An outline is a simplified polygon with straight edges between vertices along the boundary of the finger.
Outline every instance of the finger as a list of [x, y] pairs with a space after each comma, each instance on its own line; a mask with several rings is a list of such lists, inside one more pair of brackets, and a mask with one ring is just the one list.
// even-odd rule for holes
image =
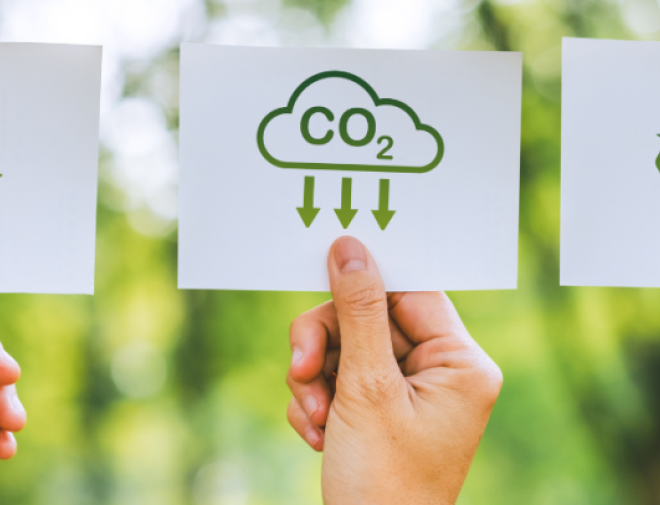
[[[326, 380], [326, 384], [330, 387], [331, 397], [335, 394], [334, 393], [332, 385], [336, 382], [336, 375], [341, 353], [340, 349], [331, 349], [326, 352], [325, 362], [322, 373]], [[405, 362], [406, 358], [414, 347], [402, 334], [400, 339], [393, 335], [393, 344], [395, 356], [399, 362], [401, 368]], [[390, 324], [394, 324], [391, 320]], [[400, 329], [396, 331], [400, 333]]]
[[413, 350], [414, 344], [406, 337], [392, 317], [390, 315], [389, 320], [390, 329], [392, 340], [392, 344], [395, 357], [399, 362], [405, 359], [409, 353]]
[[0, 386], [12, 384], [18, 380], [20, 376], [20, 368], [18, 364], [4, 349], [0, 343]]
[[[331, 361], [330, 368], [335, 372], [338, 361], [340, 342], [340, 331], [334, 301], [329, 301], [303, 314], [294, 320], [290, 329], [290, 345], [292, 349], [292, 361], [290, 372], [295, 381], [304, 383], [312, 380], [320, 374], [319, 370], [322, 366], [327, 378], [327, 360], [324, 364], [324, 352], [326, 361], [329, 356], [336, 356], [337, 360]], [[405, 336], [394, 321], [390, 318], [390, 328], [393, 348], [397, 361], [405, 358], [415, 345]]]
[[309, 383], [301, 383], [294, 381], [290, 373], [287, 377], [287, 383], [294, 397], [302, 407], [310, 421], [318, 427], [325, 426], [330, 405], [331, 399], [331, 395], [329, 387], [326, 382], [325, 378], [321, 375]]
[[442, 292], [406, 292], [389, 294], [388, 301], [390, 315], [402, 331], [415, 345], [436, 338], [453, 337], [455, 345], [462, 347], [472, 340], [452, 303], [446, 294]]
[[447, 339], [437, 338], [420, 344], [411, 352], [403, 363], [402, 369], [406, 377], [417, 374], [425, 370], [442, 367], [450, 369], [469, 368], [475, 365], [475, 361], [480, 354], [480, 350], [475, 343], [472, 351], [464, 349], [454, 349], [452, 344], [447, 345]]
[[14, 435], [10, 432], [0, 430], [0, 460], [7, 460], [12, 458], [16, 453], [17, 448], [17, 444]]
[[381, 379], [393, 373], [400, 377], [400, 372], [394, 355], [389, 323], [385, 288], [376, 264], [364, 246], [356, 238], [345, 236], [335, 241], [331, 248], [328, 259], [328, 266], [331, 289], [341, 332], [342, 355], [340, 362], [340, 377], [348, 381], [370, 379], [376, 374]]
[[339, 327], [334, 303], [330, 301], [315, 308], [301, 315], [294, 320], [290, 328], [290, 344], [292, 351], [292, 358], [290, 372], [296, 382], [309, 382], [319, 375], [324, 365], [326, 349], [339, 347], [340, 343]]
[[422, 347], [431, 346], [443, 339], [436, 339], [422, 344], [414, 348], [406, 362], [405, 372], [407, 382], [411, 385], [419, 397], [425, 397], [435, 403], [438, 397], [443, 398], [448, 389], [464, 397], [468, 396], [489, 413], [498, 397], [502, 386], [503, 378], [501, 370], [485, 352], [475, 343], [471, 344], [467, 349], [438, 352]]
[[15, 385], [0, 387], [0, 428], [8, 431], [17, 432], [23, 429], [26, 423], [26, 412], [18, 397]]
[[323, 451], [324, 439], [324, 432], [313, 425], [296, 399], [292, 398], [287, 411], [288, 421], [297, 433], [315, 450], [319, 452]]

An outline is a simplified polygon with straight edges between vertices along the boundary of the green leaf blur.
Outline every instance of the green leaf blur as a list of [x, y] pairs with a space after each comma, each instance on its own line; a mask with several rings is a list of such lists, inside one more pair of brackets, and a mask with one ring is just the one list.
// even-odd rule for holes
[[[128, 195], [112, 181], [116, 155], [107, 149], [102, 152], [97, 261], [96, 297], [0, 296], [0, 340], [23, 366], [19, 390], [29, 413], [29, 426], [18, 437], [21, 451], [14, 461], [0, 464], [0, 504], [15, 505], [320, 505], [320, 459], [287, 426], [285, 412], [289, 396], [284, 380], [289, 360], [288, 325], [296, 315], [329, 298], [323, 294], [180, 291], [176, 290], [176, 230], [145, 207], [125, 205]], [[650, 17], [660, 18], [659, 6], [650, 0], [505, 0], [495, 1], [457, 0], [433, 19], [432, 49], [505, 50], [525, 51], [523, 113], [520, 279], [518, 291], [451, 294], [470, 332], [502, 368], [506, 383], [458, 503], [498, 505], [650, 505], [660, 503], [660, 293], [656, 290], [572, 288], [558, 287], [561, 36], [582, 36], [629, 39], [658, 38], [660, 25], [648, 29]], [[242, 3], [245, 16], [278, 9], [272, 29], [284, 45], [351, 45], [340, 36], [350, 13], [348, 0], [256, 0]], [[125, 62], [124, 96], [148, 98], [159, 107], [174, 138], [178, 127], [178, 52], [176, 40], [170, 48], [146, 62]], [[228, 17], [237, 2], [205, 1], [206, 28]]]

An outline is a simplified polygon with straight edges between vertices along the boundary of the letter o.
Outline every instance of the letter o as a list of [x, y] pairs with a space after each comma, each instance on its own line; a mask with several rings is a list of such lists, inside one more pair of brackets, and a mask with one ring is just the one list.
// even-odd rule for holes
[[[364, 146], [372, 142], [375, 136], [376, 130], [376, 122], [372, 113], [365, 109], [361, 108], [352, 108], [345, 112], [340, 119], [339, 128], [339, 132], [342, 139], [347, 145], [358, 147]], [[368, 125], [367, 132], [364, 138], [357, 140], [351, 138], [348, 132], [348, 121], [355, 115], [362, 115], [366, 120]]]
[[328, 108], [318, 106], [316, 107], [312, 107], [303, 114], [300, 127], [303, 138], [309, 143], [315, 145], [323, 145], [329, 143], [332, 139], [334, 135], [334, 131], [328, 130], [324, 136], [320, 138], [313, 137], [309, 130], [309, 124], [312, 116], [318, 113], [323, 114], [329, 122], [334, 121], [334, 115]]

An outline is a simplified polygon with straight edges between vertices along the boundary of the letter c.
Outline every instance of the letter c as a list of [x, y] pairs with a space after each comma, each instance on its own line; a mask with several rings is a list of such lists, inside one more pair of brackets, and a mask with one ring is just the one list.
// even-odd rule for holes
[[303, 114], [300, 127], [303, 138], [309, 143], [315, 145], [324, 145], [330, 142], [334, 135], [334, 131], [328, 130], [324, 137], [318, 138], [312, 136], [309, 130], [309, 125], [311, 118], [314, 114], [320, 113], [324, 115], [329, 122], [334, 121], [334, 114], [328, 109], [324, 107], [319, 106], [315, 107], [312, 107]]

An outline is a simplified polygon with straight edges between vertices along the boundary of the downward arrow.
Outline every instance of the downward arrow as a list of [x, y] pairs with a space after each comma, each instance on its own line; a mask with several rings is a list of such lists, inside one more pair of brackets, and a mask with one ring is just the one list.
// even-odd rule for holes
[[359, 210], [351, 208], [352, 190], [352, 178], [343, 178], [342, 182], [341, 205], [341, 209], [335, 209], [335, 211], [343, 228], [346, 230]]
[[297, 208], [301, 218], [306, 227], [309, 228], [319, 212], [321, 208], [314, 208], [314, 195], [315, 179], [311, 176], [306, 176], [304, 186], [304, 200], [303, 207]]
[[380, 179], [379, 198], [379, 209], [372, 212], [378, 224], [383, 231], [387, 228], [396, 211], [389, 210], [389, 201], [390, 179]]

